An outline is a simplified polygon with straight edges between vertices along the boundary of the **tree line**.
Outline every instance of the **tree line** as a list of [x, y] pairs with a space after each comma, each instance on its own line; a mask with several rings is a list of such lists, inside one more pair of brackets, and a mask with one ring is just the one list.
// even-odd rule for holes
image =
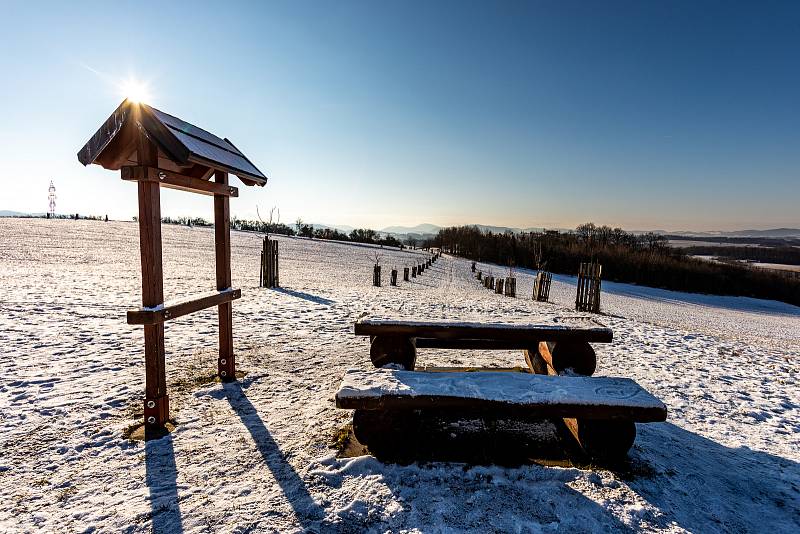
[[654, 233], [634, 234], [620, 229], [586, 223], [569, 232], [485, 233], [474, 226], [451, 227], [443, 229], [427, 244], [473, 260], [489, 262], [512, 267], [516, 266], [565, 274], [576, 275], [581, 262], [598, 261], [603, 267], [603, 279], [673, 290], [722, 295], [735, 295], [771, 299], [800, 305], [800, 278], [792, 274], [755, 268], [747, 265], [717, 263], [691, 257], [682, 250], [670, 247], [666, 237]]
[[[354, 229], [349, 234], [330, 228], [316, 228], [312, 225], [305, 224], [299, 219], [293, 227], [279, 222], [269, 222], [240, 219], [233, 217], [230, 222], [231, 229], [245, 231], [303, 237], [314, 239], [320, 239], [373, 244], [403, 248], [403, 244], [397, 239], [390, 235], [383, 237], [373, 229]], [[201, 217], [162, 217], [162, 223], [187, 226], [212, 227], [213, 223]]]

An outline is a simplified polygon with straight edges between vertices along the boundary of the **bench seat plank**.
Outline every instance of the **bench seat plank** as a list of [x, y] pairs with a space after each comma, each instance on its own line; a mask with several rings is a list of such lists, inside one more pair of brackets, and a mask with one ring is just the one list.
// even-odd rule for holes
[[613, 337], [611, 329], [590, 318], [578, 317], [558, 317], [538, 323], [502, 323], [435, 321], [413, 321], [367, 317], [357, 321], [354, 326], [355, 335], [374, 336], [401, 336], [413, 338], [448, 340], [490, 340], [529, 343], [543, 341], [611, 342]]
[[627, 419], [640, 422], [664, 421], [666, 417], [666, 406], [631, 379], [611, 377], [554, 376], [501, 372], [469, 372], [433, 373], [387, 369], [360, 370], [351, 369], [346, 372], [336, 396], [336, 407], [347, 409], [380, 410], [400, 409], [449, 408], [518, 410], [533, 416], [599, 419]]

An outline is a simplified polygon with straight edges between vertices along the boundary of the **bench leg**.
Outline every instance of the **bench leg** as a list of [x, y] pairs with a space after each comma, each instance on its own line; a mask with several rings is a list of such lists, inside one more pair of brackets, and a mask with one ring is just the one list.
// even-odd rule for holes
[[[636, 432], [635, 422], [628, 420], [596, 420], [569, 418], [562, 418], [563, 424], [571, 438], [577, 445], [581, 454], [593, 460], [617, 460], [625, 457], [635, 440]], [[525, 359], [532, 373], [556, 376], [564, 374], [568, 368], [573, 373], [590, 377], [596, 369], [596, 355], [589, 343], [564, 343], [540, 342], [538, 348], [525, 350]]]
[[414, 370], [416, 359], [416, 348], [414, 340], [407, 337], [397, 336], [375, 336], [372, 340], [370, 348], [370, 355], [372, 363], [377, 367], [382, 367], [388, 364], [393, 364], [401, 366], [404, 370]]
[[583, 342], [558, 343], [550, 342], [540, 342], [537, 347], [525, 351], [525, 359], [534, 374], [562, 375], [569, 369], [572, 373], [584, 376], [591, 376], [596, 369], [596, 353], [589, 343]]
[[635, 422], [628, 420], [599, 420], [564, 418], [563, 423], [580, 448], [581, 452], [591, 460], [612, 461], [624, 459], [635, 441], [636, 433]]
[[412, 461], [415, 456], [415, 440], [420, 439], [413, 411], [395, 410], [366, 410], [356, 409], [353, 414], [353, 432], [359, 443], [366, 446], [376, 458], [405, 463]]

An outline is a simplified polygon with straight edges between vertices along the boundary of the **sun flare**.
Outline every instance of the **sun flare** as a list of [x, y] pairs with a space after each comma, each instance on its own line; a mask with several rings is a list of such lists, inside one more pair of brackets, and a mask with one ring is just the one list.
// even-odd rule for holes
[[123, 96], [133, 103], [145, 103], [149, 101], [151, 97], [149, 87], [147, 83], [133, 78], [129, 78], [120, 84], [120, 88]]

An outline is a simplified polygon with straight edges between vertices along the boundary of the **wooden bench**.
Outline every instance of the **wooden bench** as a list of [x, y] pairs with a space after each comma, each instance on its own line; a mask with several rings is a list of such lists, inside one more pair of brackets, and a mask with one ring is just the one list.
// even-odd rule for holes
[[[354, 409], [354, 433], [372, 452], [395, 448], [417, 436], [420, 418], [426, 414], [444, 417], [470, 415], [557, 419], [574, 439], [580, 451], [591, 459], [615, 459], [625, 455], [635, 440], [637, 422], [665, 421], [666, 406], [632, 380], [624, 378], [591, 377], [596, 367], [596, 355], [590, 343], [608, 343], [614, 338], [611, 330], [593, 319], [581, 317], [557, 318], [545, 322], [532, 324], [441, 322], [364, 318], [355, 323], [355, 335], [371, 336], [370, 356], [374, 365], [383, 369], [348, 371], [336, 396], [337, 408]], [[527, 368], [433, 368], [416, 366], [417, 348], [504, 350], [523, 349]]]
[[569, 376], [561, 377], [525, 373], [479, 372], [430, 373], [387, 369], [348, 370], [336, 395], [336, 407], [355, 410], [353, 428], [356, 438], [380, 456], [412, 445], [408, 441], [422, 438], [418, 432], [421, 413], [432, 413], [437, 416], [490, 413], [495, 417], [558, 418], [574, 423], [567, 426], [583, 452], [592, 460], [614, 460], [625, 455], [635, 440], [635, 422], [653, 422], [666, 420], [666, 406], [632, 380], [626, 378]]
[[370, 357], [376, 368], [391, 364], [407, 370], [415, 370], [417, 348], [479, 349], [488, 350], [511, 350], [520, 349], [531, 353], [526, 359], [533, 373], [548, 374], [534, 354], [541, 351], [549, 354], [551, 364], [560, 372], [574, 368], [579, 374], [592, 375], [596, 367], [596, 354], [589, 343], [610, 343], [614, 337], [611, 330], [593, 319], [581, 317], [556, 318], [550, 321], [532, 324], [450, 322], [442, 321], [403, 321], [386, 319], [362, 318], [354, 324], [354, 334], [371, 337]]

